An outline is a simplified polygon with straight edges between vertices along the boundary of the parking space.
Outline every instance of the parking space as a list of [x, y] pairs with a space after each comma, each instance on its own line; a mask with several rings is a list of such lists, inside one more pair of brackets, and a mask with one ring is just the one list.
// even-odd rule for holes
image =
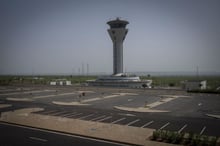
[[111, 109], [115, 106], [121, 106], [132, 107], [136, 108], [139, 107], [143, 107], [147, 104], [150, 104], [159, 100], [160, 100], [160, 98], [159, 96], [151, 95], [138, 94], [136, 95], [130, 95], [120, 96], [120, 98], [115, 98], [105, 99], [97, 101], [94, 101], [90, 103], [93, 106], [91, 107], [99, 108], [103, 108], [103, 103], [105, 104], [105, 108]]
[[174, 124], [171, 122], [168, 126], [163, 129], [166, 130], [176, 131], [180, 133], [187, 127], [187, 124], [183, 123], [180, 123], [176, 124], [178, 123]]
[[[166, 90], [153, 90], [131, 89], [103, 88], [92, 88], [88, 87], [76, 88], [66, 88], [48, 87], [44, 88], [40, 87], [29, 88], [5, 87], [0, 89], [0, 104], [10, 104], [10, 107], [2, 106], [1, 105], [0, 112], [28, 107], [42, 107], [46, 110], [36, 113], [38, 114], [54, 116], [77, 119], [114, 124], [144, 128], [148, 128], [175, 131], [180, 132], [194, 132], [200, 134], [216, 135], [220, 136], [220, 132], [214, 129], [220, 129], [220, 120], [208, 117], [205, 114], [220, 114], [220, 104], [219, 95], [197, 94], [188, 94], [184, 91]], [[145, 113], [135, 112], [130, 112], [123, 110], [115, 109], [114, 106], [119, 106], [135, 108], [149, 108], [148, 105], [156, 105], [149, 109], [163, 110], [168, 112], [163, 113], [143, 112]], [[54, 101], [66, 103], [76, 102], [79, 103], [87, 103], [82, 106], [78, 104], [73, 105], [69, 104], [58, 105], [54, 104]], [[175, 98], [167, 102], [164, 102], [166, 98], [172, 98], [172, 96], [184, 96], [182, 97]], [[15, 99], [27, 99], [25, 100], [8, 100], [8, 98]]]
[[174, 122], [165, 121], [157, 120], [146, 119], [142, 117], [132, 116], [128, 116], [120, 114], [114, 114], [108, 113], [104, 114], [99, 112], [93, 113], [83, 112], [75, 110], [71, 111], [53, 110], [48, 110], [37, 112], [37, 114], [41, 114], [46, 115], [63, 117], [77, 119], [84, 120], [88, 121], [101, 122], [112, 124], [117, 124], [127, 126], [132, 126], [142, 128], [149, 128], [159, 130], [166, 130], [175, 131], [180, 133], [185, 132], [191, 132], [199, 134], [206, 134], [219, 136], [220, 134], [218, 133], [213, 133], [210, 129], [209, 131], [209, 126], [203, 125], [201, 124], [197, 126], [194, 125], [194, 123]]
[[205, 131], [202, 132], [204, 126], [199, 125], [201, 126], [195, 126], [191, 124], [187, 124], [187, 127], [181, 131], [184, 132], [194, 132], [199, 134], [204, 132]]

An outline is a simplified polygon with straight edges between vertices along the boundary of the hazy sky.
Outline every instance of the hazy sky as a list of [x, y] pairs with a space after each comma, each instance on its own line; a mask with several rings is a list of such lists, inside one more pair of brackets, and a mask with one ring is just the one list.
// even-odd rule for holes
[[106, 22], [117, 17], [129, 21], [127, 27], [129, 31], [124, 42], [124, 67], [127, 72], [140, 71], [157, 71], [161, 72], [172, 71], [185, 71], [194, 72], [198, 66], [200, 72], [220, 72], [220, 0], [77, 0], [0, 0], [0, 74], [39, 74], [78, 73], [83, 63], [86, 73], [86, 67], [89, 63], [89, 73], [100, 72], [112, 73], [113, 55], [112, 42], [107, 32], [108, 26]]

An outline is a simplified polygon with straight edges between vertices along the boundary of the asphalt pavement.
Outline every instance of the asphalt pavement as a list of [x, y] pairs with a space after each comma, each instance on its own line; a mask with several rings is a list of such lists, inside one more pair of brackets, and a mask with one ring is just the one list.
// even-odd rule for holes
[[[0, 108], [0, 112], [10, 111], [18, 109], [34, 107], [44, 108], [46, 110], [36, 113], [38, 114], [49, 115], [61, 117], [65, 117], [90, 121], [94, 121], [106, 123], [112, 123], [121, 125], [125, 125], [143, 128], [163, 129], [168, 130], [182, 132], [193, 132], [199, 134], [211, 135], [216, 136], [220, 136], [220, 131], [215, 129], [220, 129], [220, 119], [206, 116], [209, 114], [220, 114], [220, 94], [190, 94], [184, 91], [178, 90], [159, 90], [141, 89], [109, 88], [85, 87], [59, 87], [57, 86], [53, 87], [49, 86], [35, 87], [14, 87], [6, 87], [0, 90], [0, 104], [10, 104], [10, 107]], [[161, 100], [161, 95], [179, 95], [190, 96], [185, 98], [178, 98], [169, 102], [165, 103], [153, 108], [159, 110], [167, 110], [170, 112], [164, 113], [143, 113], [123, 111], [114, 108], [114, 106], [122, 106], [133, 107], [133, 108], [143, 106], [147, 103], [148, 104]], [[56, 105], [52, 101], [73, 102], [84, 101], [96, 98], [100, 99], [89, 102], [87, 106], [74, 106]], [[116, 93], [134, 93], [137, 95], [132, 95], [120, 96], [106, 99], [102, 98]], [[8, 100], [8, 98], [19, 99], [32, 99], [32, 101], [16, 101]], [[81, 92], [85, 92], [85, 96], [81, 96]]]
[[3, 146], [19, 146], [23, 145], [34, 146], [52, 146], [50, 145], [57, 146], [85, 146], [91, 146], [89, 145], [96, 146], [127, 146], [126, 144], [122, 144], [114, 142], [107, 141], [101, 140], [85, 137], [67, 134], [51, 131], [34, 128], [16, 125], [4, 123], [0, 123], [0, 145]]

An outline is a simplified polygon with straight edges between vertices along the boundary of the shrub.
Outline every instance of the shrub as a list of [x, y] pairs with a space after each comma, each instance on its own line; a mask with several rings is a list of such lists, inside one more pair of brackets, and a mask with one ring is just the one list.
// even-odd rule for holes
[[174, 132], [173, 139], [172, 137], [172, 142], [171, 143], [175, 144], [179, 144], [181, 141], [183, 137], [183, 134], [177, 133], [179, 132]]
[[173, 135], [174, 135], [174, 132], [170, 131], [167, 131], [167, 135], [166, 140], [167, 143], [171, 143]]
[[208, 140], [208, 136], [205, 135], [201, 136], [201, 137], [200, 141], [201, 139], [200, 144], [202, 146], [207, 146], [209, 142]]
[[215, 146], [217, 142], [217, 137], [211, 137], [210, 140], [210, 146]]
[[159, 132], [157, 131], [153, 131], [153, 136], [152, 134], [151, 140], [156, 140], [159, 136]]
[[169, 83], [170, 88], [171, 87], [174, 87], [175, 85], [175, 83]]
[[163, 130], [160, 132], [160, 137], [162, 140], [166, 140], [167, 136], [167, 131]]
[[218, 138], [216, 137], [204, 135], [193, 134], [192, 132], [188, 133], [180, 133], [171, 131], [163, 130], [156, 130], [158, 131], [154, 131], [152, 137], [151, 135], [151, 140], [163, 141], [164, 142], [176, 144], [181, 144], [179, 143], [189, 146], [216, 146]]
[[200, 135], [195, 134], [194, 133], [193, 138], [191, 142], [191, 146], [198, 146], [200, 142]]

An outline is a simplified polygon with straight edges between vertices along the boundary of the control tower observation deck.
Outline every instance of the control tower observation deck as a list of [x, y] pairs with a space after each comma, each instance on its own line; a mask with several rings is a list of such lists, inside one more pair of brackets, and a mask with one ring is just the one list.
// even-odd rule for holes
[[113, 43], [113, 75], [122, 74], [123, 72], [123, 42], [127, 34], [128, 30], [127, 28], [126, 30], [126, 25], [130, 23], [129, 22], [124, 20], [120, 20], [118, 17], [116, 20], [112, 20], [107, 22], [107, 23], [110, 27], [110, 29], [108, 29], [108, 32], [110, 36]]

